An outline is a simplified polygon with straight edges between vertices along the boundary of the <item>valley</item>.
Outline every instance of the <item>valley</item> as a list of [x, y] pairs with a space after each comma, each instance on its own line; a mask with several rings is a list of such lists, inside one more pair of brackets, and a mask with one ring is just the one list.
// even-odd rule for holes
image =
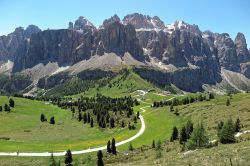
[[22, 1], [0, 2], [1, 7], [0, 14], [1, 21], [0, 32], [0, 166], [129, 166], [250, 166], [250, 49], [247, 43], [250, 37], [248, 32], [250, 27], [247, 7], [250, 3], [245, 0], [234, 2], [224, 0], [218, 1], [171, 1], [167, 0], [151, 1], [146, 0], [129, 2], [129, 0], [89, 1], [72, 0], [68, 1]]

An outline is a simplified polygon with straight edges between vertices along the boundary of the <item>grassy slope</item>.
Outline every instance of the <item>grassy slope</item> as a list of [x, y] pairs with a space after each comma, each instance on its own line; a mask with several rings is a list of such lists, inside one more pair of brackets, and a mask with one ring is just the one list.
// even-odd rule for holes
[[127, 76], [125, 76], [125, 73], [120, 74], [115, 77], [112, 80], [111, 78], [110, 84], [112, 84], [112, 87], [109, 87], [109, 85], [106, 85], [102, 87], [98, 88], [97, 84], [95, 88], [91, 88], [87, 91], [86, 92], [77, 94], [72, 96], [73, 98], [77, 98], [81, 96], [81, 95], [88, 96], [94, 96], [98, 93], [100, 93], [106, 96], [117, 97], [119, 97], [133, 95], [133, 92], [137, 90], [145, 90], [154, 89], [159, 90], [159, 89], [136, 74], [133, 72], [131, 70]]
[[[47, 151], [62, 151], [69, 148], [77, 150], [85, 148], [94, 147], [106, 144], [107, 140], [111, 139], [114, 137], [119, 141], [128, 138], [133, 135], [139, 130], [140, 126], [138, 126], [136, 130], [130, 131], [126, 128], [122, 129], [112, 129], [102, 130], [98, 128], [90, 128], [88, 124], [83, 125], [83, 123], [71, 118], [71, 111], [63, 110], [55, 106], [51, 105], [47, 105], [43, 102], [30, 100], [19, 98], [14, 98], [16, 105], [14, 109], [10, 112], [12, 113], [0, 112], [0, 137], [7, 137], [11, 140], [6, 140], [0, 139], [0, 151]], [[40, 114], [43, 112], [48, 119], [53, 116], [55, 116], [56, 123], [55, 125], [51, 125], [47, 123], [40, 123]], [[0, 97], [0, 104], [8, 103], [7, 97]]]
[[[146, 130], [139, 138], [132, 142], [133, 146], [138, 149], [131, 153], [127, 156], [122, 153], [115, 157], [107, 158], [105, 156], [105, 162], [111, 165], [137, 165], [185, 165], [189, 164], [198, 166], [203, 165], [216, 165], [220, 166], [225, 165], [229, 165], [229, 158], [231, 158], [234, 165], [247, 165], [250, 161], [250, 141], [245, 141], [235, 144], [223, 145], [219, 144], [219, 146], [208, 149], [201, 149], [185, 157], [181, 151], [181, 147], [178, 142], [164, 144], [162, 152], [162, 156], [160, 159], [156, 159], [156, 151], [150, 148], [148, 150], [146, 146], [150, 147], [153, 139], [157, 140], [159, 139], [164, 142], [169, 139], [171, 131], [173, 125], [181, 126], [187, 119], [191, 118], [196, 123], [202, 119], [204, 123], [211, 140], [217, 137], [215, 135], [215, 130], [213, 127], [215, 121], [227, 119], [230, 115], [234, 119], [239, 116], [244, 126], [243, 130], [250, 129], [249, 111], [248, 104], [250, 100], [250, 94], [238, 94], [233, 96], [230, 107], [225, 105], [228, 96], [217, 96], [214, 100], [191, 104], [184, 106], [179, 106], [180, 112], [180, 116], [176, 116], [170, 112], [168, 107], [152, 108], [146, 108], [146, 112], [141, 112], [144, 117], [146, 125]], [[14, 157], [0, 157], [4, 164], [5, 163], [10, 160], [13, 165], [29, 165], [34, 159], [37, 164], [34, 165], [44, 165], [49, 163], [49, 157], [41, 158], [26, 158], [22, 157], [18, 158]], [[80, 155], [74, 156], [75, 161], [79, 161], [83, 165], [95, 165], [96, 159], [96, 153]], [[122, 152], [128, 149], [128, 145], [125, 145], [118, 148]], [[143, 103], [133, 109], [138, 110], [142, 106], [147, 106], [148, 104]], [[140, 146], [145, 145], [143, 152], [137, 147], [142, 147]], [[55, 159], [63, 161], [63, 157], [58, 157]], [[250, 138], [250, 134], [244, 137]], [[144, 100], [148, 101], [149, 97]], [[206, 106], [210, 105], [210, 107]]]
[[[230, 117], [232, 117], [234, 121], [238, 116], [244, 126], [243, 130], [250, 129], [250, 120], [249, 118], [250, 112], [248, 104], [250, 101], [250, 94], [238, 94], [233, 96], [230, 107], [225, 105], [228, 96], [216, 96], [215, 100], [195, 103], [183, 106], [178, 106], [180, 116], [176, 116], [170, 112], [168, 107], [154, 108], [146, 108], [147, 112], [141, 112], [144, 117], [146, 125], [146, 130], [139, 138], [132, 142], [133, 146], [136, 148], [140, 147], [144, 145], [150, 146], [153, 139], [165, 141], [169, 139], [172, 127], [175, 125], [179, 127], [190, 117], [195, 124], [202, 120], [207, 130], [210, 140], [216, 139], [216, 131], [215, 127], [220, 120], [225, 120]], [[123, 163], [125, 165], [186, 165], [190, 163], [193, 165], [222, 165], [229, 164], [229, 158], [232, 158], [233, 164], [244, 165], [250, 162], [250, 145], [249, 141], [244, 141], [236, 144], [226, 145], [220, 145], [216, 147], [208, 149], [201, 149], [185, 157], [180, 151], [181, 147], [177, 142], [164, 145], [161, 159], [156, 159], [155, 157], [156, 151], [151, 149], [141, 152], [140, 148], [128, 156], [124, 156], [122, 152], [116, 157], [107, 159], [106, 157], [104, 162], [108, 163], [112, 162], [111, 165], [115, 165]], [[39, 163], [34, 165], [44, 165], [49, 162], [49, 158], [32, 158], [0, 157], [3, 162], [10, 161], [17, 165], [27, 165], [34, 160]], [[95, 164], [96, 158], [96, 153], [91, 154], [87, 154], [74, 156], [75, 159], [82, 163], [90, 162], [90, 165]], [[150, 92], [145, 96], [145, 101], [150, 103], [154, 100], [170, 99], [172, 96], [163, 97]], [[120, 95], [115, 90], [120, 91], [122, 89], [115, 89], [115, 88], [105, 94]], [[150, 105], [142, 102], [141, 105], [134, 108], [136, 112], [140, 107]], [[127, 150], [128, 145], [124, 145], [118, 148], [120, 151]], [[60, 157], [56, 160], [63, 160], [63, 157]], [[184, 98], [182, 96], [178, 98]]]

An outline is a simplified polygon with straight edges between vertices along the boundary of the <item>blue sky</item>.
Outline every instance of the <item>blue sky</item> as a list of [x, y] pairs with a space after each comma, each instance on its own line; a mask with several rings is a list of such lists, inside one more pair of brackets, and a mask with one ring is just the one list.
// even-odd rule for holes
[[127, 14], [137, 12], [152, 16], [157, 15], [167, 24], [174, 22], [176, 20], [183, 20], [191, 24], [197, 24], [203, 32], [205, 30], [210, 30], [214, 32], [228, 32], [233, 39], [234, 39], [238, 31], [245, 34], [250, 48], [250, 0], [171, 0], [42, 0], [38, 1], [32, 0], [0, 0], [0, 35], [5, 35], [13, 31], [18, 26], [26, 27], [30, 24], [38, 25], [41, 29], [45, 29], [49, 28], [52, 29], [67, 28], [69, 21], [73, 21], [81, 15], [84, 16], [96, 25], [100, 25], [104, 19], [108, 18], [116, 13], [121, 19]]

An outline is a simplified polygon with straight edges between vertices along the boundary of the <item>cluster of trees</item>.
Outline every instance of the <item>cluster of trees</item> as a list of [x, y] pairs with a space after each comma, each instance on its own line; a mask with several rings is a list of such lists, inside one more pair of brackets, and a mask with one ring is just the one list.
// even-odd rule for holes
[[[203, 123], [198, 123], [196, 127], [194, 129], [193, 127], [193, 123], [190, 121], [188, 121], [185, 126], [183, 126], [180, 130], [180, 131], [176, 128], [178, 127], [173, 127], [172, 135], [171, 136], [170, 140], [171, 142], [177, 140], [179, 140], [180, 144], [182, 144], [188, 148], [189, 149], [193, 149], [197, 148], [208, 147], [210, 146], [209, 139], [206, 133]], [[224, 122], [221, 121], [218, 125], [217, 130], [217, 134], [220, 142], [224, 144], [229, 143], [233, 143], [236, 141], [235, 137], [235, 133], [240, 131], [241, 127], [240, 119], [238, 118], [234, 123], [231, 118]], [[153, 141], [152, 148], [153, 146], [154, 148], [155, 144]]]
[[[129, 129], [135, 129], [134, 125], [131, 124], [130, 120], [137, 124], [137, 118], [139, 118], [139, 114], [134, 114], [133, 106], [140, 105], [138, 101], [130, 96], [129, 97], [115, 98], [106, 97], [99, 94], [96, 95], [98, 96], [89, 98], [87, 97], [80, 97], [77, 101], [73, 101], [69, 99], [52, 99], [52, 103], [56, 104], [60, 107], [65, 109], [70, 108], [72, 113], [72, 117], [76, 117], [79, 122], [83, 121], [84, 125], [89, 122], [92, 128], [96, 123], [99, 127], [104, 128], [108, 127], [112, 128], [116, 127], [119, 123], [121, 127], [128, 126]], [[127, 124], [126, 123], [127, 120]]]
[[13, 109], [15, 105], [15, 101], [11, 98], [9, 100], [9, 104], [4, 104], [4, 106], [0, 106], [0, 112], [5, 111], [6, 112], [10, 112], [12, 107]]
[[[43, 122], [47, 122], [47, 119], [44, 114], [41, 114], [40, 117], [40, 121]], [[55, 124], [55, 119], [53, 115], [50, 119], [50, 124], [54, 124], [53, 125]]]
[[174, 100], [160, 101], [159, 102], [155, 101], [153, 103], [153, 107], [158, 107], [169, 106], [173, 106], [184, 105], [196, 102], [208, 101], [212, 99], [214, 99], [214, 97], [215, 97], [213, 93], [211, 93], [207, 96], [208, 95], [203, 95], [201, 94], [195, 97], [193, 96], [188, 96], [184, 98], [180, 99], [176, 98], [172, 99]]
[[114, 137], [110, 143], [110, 139], [107, 143], [107, 151], [108, 153], [116, 155], [117, 153], [115, 142], [115, 141]]
[[180, 144], [183, 144], [190, 138], [194, 128], [193, 129], [193, 124], [189, 119], [186, 124], [183, 126], [182, 127], [180, 131], [180, 133], [175, 125], [173, 128], [172, 133], [170, 140], [172, 142], [179, 139]]
[[224, 144], [231, 143], [235, 143], [236, 139], [235, 138], [235, 133], [240, 131], [241, 127], [240, 119], [238, 117], [237, 119], [234, 124], [233, 121], [231, 118], [226, 121], [224, 122], [221, 121], [218, 125], [217, 130], [217, 134], [219, 138], [219, 141]]
[[171, 136], [170, 141], [179, 140], [180, 144], [184, 144], [183, 145], [185, 149], [186, 144], [188, 149], [192, 149], [206, 147], [209, 145], [209, 140], [204, 127], [203, 124], [204, 123], [198, 123], [196, 127], [194, 129], [193, 127], [193, 123], [190, 121], [188, 121], [185, 126], [182, 127], [179, 133], [178, 129], [175, 127], [173, 127], [172, 135]]
[[154, 139], [152, 142], [152, 148], [156, 150], [156, 158], [160, 158], [162, 154], [161, 155], [162, 148], [162, 144], [160, 140], [156, 141], [158, 142], [156, 144]]

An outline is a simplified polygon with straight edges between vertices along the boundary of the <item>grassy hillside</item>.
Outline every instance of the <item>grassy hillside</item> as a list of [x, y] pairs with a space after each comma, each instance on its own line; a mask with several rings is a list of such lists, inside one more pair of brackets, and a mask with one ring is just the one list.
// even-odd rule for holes
[[[223, 121], [231, 117], [234, 120], [239, 117], [243, 126], [242, 130], [250, 130], [250, 113], [249, 108], [250, 94], [237, 94], [232, 96], [230, 105], [226, 107], [226, 102], [229, 96], [217, 96], [213, 99], [209, 101], [197, 102], [191, 104], [178, 106], [174, 107], [179, 109], [180, 115], [176, 116], [173, 112], [170, 112], [167, 106], [156, 108], [145, 106], [150, 106], [150, 102], [154, 100], [154, 92], [151, 92], [145, 96], [145, 102], [133, 109], [138, 110], [144, 116], [146, 127], [145, 132], [138, 138], [131, 143], [135, 149], [132, 153], [128, 151], [128, 145], [124, 145], [118, 148], [120, 152], [117, 156], [107, 157], [104, 154], [104, 162], [108, 165], [188, 165], [188, 164], [200, 166], [201, 165], [216, 165], [220, 166], [225, 165], [230, 165], [230, 158], [234, 166], [235, 165], [247, 165], [250, 161], [250, 141], [249, 143], [250, 134], [243, 135], [238, 139], [239, 143], [229, 144], [220, 144], [216, 147], [200, 149], [185, 155], [178, 141], [173, 142], [169, 142], [170, 135], [172, 131], [172, 126], [177, 126], [178, 130], [189, 118], [193, 121], [195, 126], [198, 122], [203, 121], [210, 140], [217, 139], [216, 132], [217, 123], [222, 120]], [[1, 160], [6, 166], [9, 161], [12, 165], [45, 165], [50, 162], [49, 157], [40, 158], [10, 157], [0, 157]], [[75, 162], [81, 165], [95, 165], [96, 159], [96, 153], [77, 155], [73, 156]], [[162, 152], [160, 157], [156, 158], [156, 151], [150, 147], [153, 141], [162, 140]], [[165, 96], [167, 100], [171, 97], [184, 98], [184, 96]], [[56, 157], [56, 161], [63, 161], [63, 157]], [[140, 110], [142, 106], [146, 111]], [[195, 94], [191, 94], [189, 95], [196, 96]], [[31, 161], [35, 164], [32, 164]]]
[[133, 95], [133, 92], [137, 90], [148, 90], [152, 89], [159, 90], [157, 87], [146, 81], [132, 71], [130, 70], [125, 70], [117, 75], [106, 83], [100, 85], [97, 81], [94, 88], [89, 88], [89, 90], [88, 91], [74, 95], [71, 97], [77, 98], [81, 96], [81, 95], [86, 96], [94, 96], [98, 93], [100, 93], [104, 95], [104, 96], [117, 97]]
[[[15, 102], [15, 108], [12, 109], [10, 113], [0, 112], [0, 152], [35, 151], [63, 151], [68, 148], [77, 150], [91, 147], [95, 147], [106, 144], [109, 139], [115, 138], [119, 141], [130, 137], [138, 131], [140, 127], [140, 122], [135, 130], [129, 130], [126, 128], [121, 129], [121, 128], [108, 129], [102, 130], [97, 127], [91, 128], [89, 124], [83, 124], [83, 122], [79, 122], [75, 119], [72, 119], [72, 115], [70, 111], [61, 109], [58, 107], [45, 102], [31, 100], [20, 98], [14, 98]], [[55, 125], [52, 125], [47, 122], [40, 122], [40, 116], [42, 112], [49, 121], [50, 117], [54, 116], [56, 121]], [[0, 96], [0, 105], [8, 104], [8, 98], [6, 97]]]

